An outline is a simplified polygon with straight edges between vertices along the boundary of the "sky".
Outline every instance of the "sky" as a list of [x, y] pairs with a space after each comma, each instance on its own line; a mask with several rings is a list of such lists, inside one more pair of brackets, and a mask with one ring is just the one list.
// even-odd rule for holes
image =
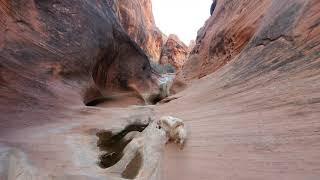
[[197, 35], [197, 31], [203, 26], [205, 22], [210, 16], [210, 7], [213, 0], [152, 0], [153, 12], [156, 23], [160, 30], [167, 35], [171, 34], [175, 34], [188, 46], [191, 40], [195, 40]]

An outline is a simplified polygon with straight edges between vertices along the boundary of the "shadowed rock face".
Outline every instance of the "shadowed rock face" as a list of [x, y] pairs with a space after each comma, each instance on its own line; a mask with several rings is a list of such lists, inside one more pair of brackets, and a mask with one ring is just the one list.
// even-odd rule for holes
[[160, 64], [170, 64], [174, 66], [177, 70], [181, 69], [189, 54], [189, 48], [181, 41], [179, 39], [176, 35], [171, 34], [168, 38], [162, 49], [160, 61]]
[[26, 113], [25, 117], [36, 116], [33, 122], [39, 121], [39, 123], [45, 119], [51, 119], [49, 114], [42, 118], [38, 111], [47, 111], [42, 114], [51, 113], [50, 109], [55, 109], [55, 114], [61, 108], [67, 107], [71, 104], [80, 104], [87, 103], [97, 98], [114, 96], [123, 93], [133, 92], [137, 94], [149, 93], [156, 86], [153, 82], [150, 65], [147, 57], [139, 47], [129, 37], [122, 29], [106, 1], [30, 1], [0, 1], [0, 48], [0, 80], [1, 86], [0, 91], [1, 97], [0, 101], [1, 123], [0, 127], [27, 125], [21, 117]]
[[151, 0], [116, 0], [117, 9], [120, 21], [123, 27], [132, 39], [144, 50], [151, 60], [158, 62], [160, 58], [162, 48], [164, 41], [164, 36], [160, 30], [156, 27], [152, 11], [152, 4]]

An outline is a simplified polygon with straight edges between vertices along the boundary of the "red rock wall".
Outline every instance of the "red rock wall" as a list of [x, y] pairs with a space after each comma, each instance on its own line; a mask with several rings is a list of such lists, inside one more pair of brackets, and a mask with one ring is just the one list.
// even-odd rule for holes
[[[180, 75], [186, 79], [197, 79], [212, 73], [219, 69], [242, 54], [246, 48], [253, 46], [258, 43], [262, 44], [282, 38], [290, 42], [303, 43], [300, 39], [307, 36], [308, 32], [314, 33], [317, 30], [307, 30], [307, 25], [312, 26], [311, 15], [306, 15], [299, 14], [299, 9], [306, 8], [304, 3], [297, 1], [291, 1], [287, 5], [282, 2], [269, 0], [253, 1], [248, 0], [242, 1], [233, 1], [223, 0], [218, 2], [217, 8], [212, 16], [198, 32], [196, 44]], [[301, 21], [302, 17], [306, 21]], [[288, 12], [282, 12], [287, 9]], [[317, 28], [314, 25], [313, 29]], [[318, 8], [316, 6], [312, 8]]]
[[[149, 107], [112, 108], [90, 107], [84, 106], [84, 100], [112, 94], [128, 93], [130, 88], [145, 94], [152, 89], [152, 79], [147, 58], [136, 44], [122, 31], [113, 14], [104, 1], [62, 0], [58, 1], [40, 0], [16, 1], [0, 0], [0, 161], [0, 179], [52, 179], [56, 180], [101, 179], [119, 179], [124, 171], [117, 169], [101, 169], [97, 164], [98, 156], [102, 154], [97, 146], [97, 132], [116, 129], [121, 131], [124, 127], [137, 121], [149, 122], [165, 115], [171, 115], [183, 119], [188, 131], [187, 141], [182, 151], [170, 144], [157, 149], [154, 141], [146, 148], [166, 152], [155, 162], [152, 155], [143, 157], [161, 165], [164, 170], [139, 171], [159, 179], [161, 172], [164, 180], [227, 179], [246, 180], [250, 179], [269, 180], [277, 179], [304, 180], [318, 180], [320, 176], [320, 123], [319, 119], [320, 115], [320, 53], [320, 2], [316, 0], [221, 0], [214, 14], [200, 33], [193, 55], [184, 67], [182, 73], [187, 80], [205, 76], [183, 91], [168, 99], [165, 104]], [[145, 167], [154, 167], [147, 164], [141, 164]], [[209, 61], [209, 56], [216, 61]]]
[[177, 70], [181, 69], [187, 59], [187, 58], [189, 54], [189, 48], [181, 41], [179, 39], [176, 35], [171, 34], [168, 38], [162, 49], [160, 61], [160, 64], [170, 64], [174, 66]]
[[151, 60], [157, 62], [159, 61], [162, 48], [164, 41], [162, 32], [156, 27], [152, 11], [152, 5], [151, 0], [117, 0], [116, 5], [117, 3], [117, 9], [120, 21], [123, 27], [132, 39], [144, 50]]
[[200, 78], [213, 72], [225, 65], [239, 54], [247, 45], [259, 28], [271, 4], [271, 0], [251, 1], [249, 0], [241, 1], [220, 0], [218, 3], [214, 13], [211, 17], [199, 31], [197, 36], [196, 45], [192, 51], [183, 71], [185, 71], [184, 75], [186, 79]]
[[[165, 113], [184, 119], [190, 130], [186, 146], [183, 151], [177, 151], [172, 147], [166, 148], [164, 179], [168, 180], [185, 179], [183, 180], [206, 179], [224, 180], [228, 179], [237, 180], [265, 180], [284, 179], [297, 180], [304, 179], [317, 180], [320, 176], [320, 153], [320, 130], [320, 40], [320, 0], [218, 0], [218, 5], [215, 12], [199, 35], [196, 48], [183, 69], [185, 77], [193, 80], [189, 88], [173, 97], [178, 98], [165, 105], [157, 107], [161, 114]], [[197, 81], [192, 79], [203, 77]]]
[[[141, 49], [129, 37], [122, 29], [106, 1], [92, 1], [80, 2], [75, 0], [59, 1], [39, 1], [35, 0], [15, 1], [0, 0], [0, 81], [1, 85], [0, 92], [0, 103], [1, 121], [8, 127], [11, 123], [17, 126], [21, 125], [34, 115], [39, 116], [39, 118], [35, 117], [33, 122], [48, 121], [53, 118], [47, 114], [45, 118], [40, 118], [39, 108], [45, 113], [50, 111], [49, 109], [54, 108], [58, 111], [58, 107], [64, 107], [70, 104], [84, 104], [94, 98], [111, 96], [120, 92], [137, 91], [141, 93], [149, 93], [155, 85], [152, 79], [151, 68], [147, 57]], [[27, 114], [25, 119], [19, 118], [23, 114]], [[49, 108], [45, 110], [37, 106]], [[13, 119], [12, 123], [9, 119]]]

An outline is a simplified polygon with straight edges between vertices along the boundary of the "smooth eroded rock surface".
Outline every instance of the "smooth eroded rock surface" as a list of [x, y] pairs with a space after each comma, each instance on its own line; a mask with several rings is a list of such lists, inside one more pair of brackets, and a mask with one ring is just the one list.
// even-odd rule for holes
[[320, 118], [320, 80], [320, 1], [310, 0], [303, 1], [297, 0], [263, 0], [259, 1], [251, 0], [238, 1], [234, 0], [223, 0], [218, 2], [217, 9], [200, 32], [193, 54], [186, 63], [182, 71], [186, 79], [202, 78], [192, 83], [191, 87], [174, 96], [179, 98], [157, 108], [159, 115], [164, 113], [184, 119], [190, 130], [190, 135], [183, 151], [179, 152], [172, 148], [167, 148], [165, 154], [165, 164], [164, 179], [169, 180], [183, 179], [187, 180], [200, 179], [208, 179], [223, 180], [227, 179], [240, 180], [257, 179], [261, 180], [280, 179], [298, 180], [303, 179], [317, 180], [320, 176]]
[[[212, 16], [207, 20], [205, 24], [198, 32], [196, 44], [190, 54], [190, 56], [183, 70], [186, 79], [191, 79], [200, 78], [209, 74], [217, 70], [232, 60], [244, 50], [245, 48], [257, 34], [263, 23], [269, 24], [273, 23], [271, 18], [265, 16], [273, 12], [267, 11], [275, 8], [271, 7], [272, 4], [272, 0], [251, 1], [249, 0], [243, 1], [223, 0], [218, 2], [217, 6]], [[286, 27], [289, 19], [293, 22], [299, 15], [295, 13], [294, 17], [282, 17], [285, 22], [274, 22], [279, 24], [275, 25], [274, 28], [278, 28], [278, 34], [287, 33], [282, 31], [281, 26]], [[278, 10], [283, 12], [283, 9]]]
[[0, 127], [7, 127], [12, 126], [16, 128], [42, 122], [50, 122], [60, 112], [75, 106], [86, 104], [99, 99], [113, 100], [121, 97], [132, 96], [140, 97], [157, 89], [156, 84], [152, 78], [151, 68], [147, 57], [139, 47], [129, 37], [121, 28], [111, 9], [105, 1], [86, 2], [70, 1], [23, 1], [1, 1], [0, 7], [1, 11], [0, 22], [1, 42], [0, 57], [1, 61], [0, 68], [1, 76], [0, 80], [1, 86], [0, 93], [2, 98], [0, 108], [2, 113]]
[[121, 23], [123, 27], [129, 35], [146, 53], [152, 61], [158, 62], [160, 58], [161, 53], [164, 42], [164, 36], [160, 30], [156, 26], [152, 11], [152, 4], [151, 0], [117, 0], [116, 5], [117, 3], [119, 18]]
[[[57, 180], [102, 179], [117, 180], [127, 178], [144, 177], [149, 180], [154, 179], [176, 180], [213, 179], [220, 180], [231, 179], [240, 180], [257, 179], [262, 180], [279, 179], [302, 180], [300, 179], [318, 180], [320, 176], [320, 110], [320, 53], [320, 2], [316, 0], [241, 0], [219, 0], [216, 10], [199, 34], [195, 48], [178, 76], [185, 80], [201, 79], [193, 82], [187, 89], [169, 98], [160, 105], [147, 107], [133, 106], [126, 108], [99, 107], [99, 104], [109, 104], [116, 99], [120, 104], [128, 101], [137, 102], [132, 97], [142, 100], [148, 95], [158, 90], [154, 82], [148, 59], [140, 49], [120, 27], [116, 17], [107, 1], [86, 1], [64, 0], [57, 1], [39, 0], [12, 1], [0, 0], [0, 179], [20, 180], [29, 179], [53, 179]], [[140, 122], [146, 123], [154, 121], [165, 115], [183, 119], [188, 131], [188, 137], [182, 150], [171, 144], [165, 145], [165, 137], [161, 130], [152, 131], [149, 125], [142, 133], [144, 138], [136, 138], [125, 151], [141, 149], [140, 153], [130, 153], [115, 166], [106, 169], [99, 167], [99, 157], [114, 158], [114, 154], [101, 154], [97, 133], [104, 131], [120, 133], [128, 126]], [[138, 131], [119, 136], [131, 141]], [[149, 163], [142, 166], [141, 161]]]

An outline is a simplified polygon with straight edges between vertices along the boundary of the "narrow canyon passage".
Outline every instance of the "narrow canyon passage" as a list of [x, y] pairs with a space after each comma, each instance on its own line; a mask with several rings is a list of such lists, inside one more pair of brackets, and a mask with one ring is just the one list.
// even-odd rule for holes
[[[24, 2], [0, 0], [0, 180], [47, 180], [121, 180], [125, 179], [154, 180], [200, 179], [235, 180], [255, 179], [260, 180], [280, 179], [301, 180], [319, 180], [320, 173], [320, 2], [316, 0], [240, 0], [219, 0], [213, 13], [198, 32], [196, 41], [191, 48], [184, 45], [174, 35], [167, 37], [156, 27], [151, 10], [151, 0], [82, 1], [74, 0], [45, 1], [29, 0]], [[183, 147], [169, 141], [168, 134], [158, 122], [164, 116], [172, 116], [183, 120], [187, 134]]]

